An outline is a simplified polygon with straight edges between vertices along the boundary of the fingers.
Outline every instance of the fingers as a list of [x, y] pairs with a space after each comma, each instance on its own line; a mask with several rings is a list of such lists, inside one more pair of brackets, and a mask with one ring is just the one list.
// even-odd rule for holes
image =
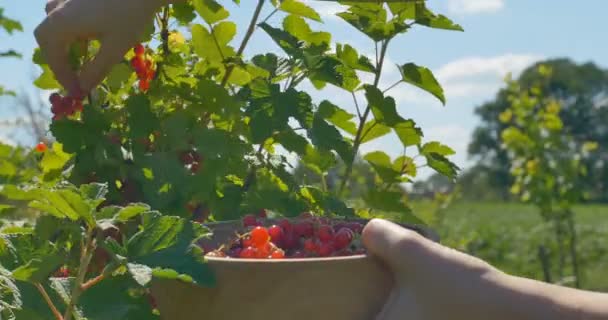
[[411, 271], [415, 264], [416, 259], [420, 259], [426, 249], [425, 242], [429, 241], [415, 232], [404, 228], [398, 225], [385, 220], [378, 219], [374, 219], [367, 224], [363, 231], [363, 242], [368, 251], [382, 260], [395, 272], [398, 277]]
[[118, 41], [111, 39], [103, 39], [100, 50], [95, 58], [85, 64], [82, 68], [80, 75], [80, 86], [84, 92], [89, 92], [96, 86], [101, 83], [107, 74], [109, 74], [113, 66], [121, 61], [126, 53], [132, 45], [132, 42], [124, 40]]
[[76, 73], [72, 68], [69, 61], [68, 50], [68, 42], [65, 37], [61, 36], [67, 34], [62, 28], [62, 24], [57, 21], [56, 15], [51, 15], [37, 27], [34, 33], [37, 41], [48, 65], [54, 73], [57, 80], [68, 92], [73, 93], [79, 91], [78, 79]]

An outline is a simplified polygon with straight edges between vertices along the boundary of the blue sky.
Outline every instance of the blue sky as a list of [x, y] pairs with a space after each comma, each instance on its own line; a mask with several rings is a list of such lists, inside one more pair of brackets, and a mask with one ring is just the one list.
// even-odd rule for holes
[[[466, 149], [472, 131], [479, 122], [472, 112], [477, 105], [492, 98], [501, 85], [504, 75], [509, 72], [517, 73], [534, 62], [545, 58], [568, 57], [578, 62], [593, 62], [608, 69], [608, 44], [602, 22], [608, 9], [608, 0], [567, 1], [559, 0], [429, 0], [429, 6], [439, 13], [445, 14], [463, 26], [465, 33], [417, 27], [394, 41], [390, 50], [388, 63], [392, 65], [413, 62], [431, 68], [446, 90], [447, 104], [444, 108], [429, 95], [416, 89], [402, 85], [390, 91], [398, 103], [398, 110], [406, 117], [415, 119], [423, 129], [427, 140], [438, 140], [456, 149], [457, 155], [453, 158], [462, 168], [471, 164], [466, 155]], [[32, 31], [43, 18], [45, 0], [0, 0], [0, 7], [5, 7], [5, 15], [19, 19], [24, 24], [25, 32], [9, 38], [6, 34], [0, 33], [0, 50], [14, 48], [24, 53], [24, 60], [0, 59], [0, 83], [9, 88], [32, 90], [31, 75], [37, 71], [29, 59], [35, 44]], [[334, 41], [354, 45], [361, 52], [371, 53], [373, 48], [371, 42], [332, 14], [340, 11], [340, 6], [332, 2], [305, 0], [323, 15], [324, 24], [313, 23], [313, 29], [331, 30], [334, 34]], [[352, 98], [336, 88], [318, 92], [308, 86], [316, 100], [331, 98], [335, 103], [352, 110]], [[366, 145], [363, 152], [382, 149], [395, 157], [402, 151], [396, 138], [383, 138]], [[231, 1], [222, 0], [232, 10], [231, 20], [242, 23], [248, 21], [254, 0], [243, 0], [239, 9], [233, 6]], [[254, 35], [251, 45], [246, 53], [251, 54], [270, 50], [279, 52], [261, 31]], [[16, 117], [13, 99], [1, 98], [0, 103], [0, 121]], [[381, 84], [387, 88], [399, 76], [395, 68], [388, 68]], [[6, 129], [0, 126], [0, 139], [7, 136]], [[280, 23], [279, 17], [270, 22]], [[239, 25], [239, 31], [245, 26]]]

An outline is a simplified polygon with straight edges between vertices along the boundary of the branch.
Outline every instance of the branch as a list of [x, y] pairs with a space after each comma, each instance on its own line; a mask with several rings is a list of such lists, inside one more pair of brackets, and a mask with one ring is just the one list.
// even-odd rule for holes
[[89, 289], [94, 286], [100, 282], [105, 279], [105, 273], [104, 275], [103, 273], [87, 281], [81, 285], [81, 291], [83, 291], [83, 292]]
[[58, 310], [54, 304], [46, 291], [43, 286], [39, 283], [34, 283], [35, 286], [38, 290], [51, 310], [56, 320], [63, 320], [64, 318]]
[[[237, 52], [237, 57], [241, 57], [245, 49], [254, 32], [261, 12], [264, 4], [266, 0], [258, 0], [258, 3], [244, 38]], [[225, 86], [234, 69], [234, 65], [230, 65], [227, 69], [221, 84], [223, 86]]]
[[[364, 112], [354, 141], [353, 150], [354, 157], [353, 158], [348, 165], [346, 170], [343, 176], [340, 187], [338, 190], [338, 195], [342, 194], [349, 178], [352, 172], [355, 158], [358, 153], [361, 142], [363, 139], [363, 130], [368, 117], [371, 111], [369, 103]], [[387, 40], [382, 42], [381, 50], [376, 69], [376, 73], [374, 83], [374, 87], [378, 86], [380, 80], [385, 58], [390, 40]]]
[[357, 113], [358, 117], [360, 121], [362, 120], [362, 116], [361, 114], [359, 105], [355, 95], [354, 92], [351, 92], [353, 98]]
[[72, 292], [70, 301], [63, 317], [63, 320], [70, 320], [72, 316], [74, 308], [77, 304], [82, 293], [82, 285], [87, 272], [87, 270], [93, 255], [95, 247], [95, 239], [93, 236], [94, 231], [89, 229], [88, 233], [87, 238], [81, 257], [78, 272]]

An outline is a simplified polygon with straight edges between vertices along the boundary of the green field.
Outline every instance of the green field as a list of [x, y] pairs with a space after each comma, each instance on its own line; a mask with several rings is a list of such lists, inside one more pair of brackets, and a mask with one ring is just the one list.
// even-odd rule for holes
[[[505, 203], [481, 203], [459, 202], [453, 204], [442, 212], [443, 217], [432, 223], [441, 236], [443, 243], [483, 258], [504, 271], [514, 274], [542, 280], [542, 267], [537, 253], [540, 245], [552, 239], [552, 233], [549, 225], [544, 224], [534, 207], [519, 204]], [[575, 207], [578, 236], [579, 234], [578, 248], [582, 273], [582, 287], [594, 290], [608, 291], [608, 206], [593, 205]], [[417, 202], [412, 205], [416, 213], [426, 220], [434, 220], [430, 202]], [[555, 260], [551, 267], [558, 268], [558, 264]]]

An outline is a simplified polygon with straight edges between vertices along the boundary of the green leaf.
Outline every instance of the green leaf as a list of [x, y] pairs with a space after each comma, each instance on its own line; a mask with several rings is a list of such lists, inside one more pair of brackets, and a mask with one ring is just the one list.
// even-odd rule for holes
[[150, 206], [146, 204], [141, 203], [139, 204], [131, 204], [128, 206], [119, 210], [115, 215], [115, 219], [120, 222], [125, 222], [145, 212], [150, 211]]
[[177, 3], [173, 3], [172, 6], [173, 12], [173, 16], [178, 20], [180, 24], [184, 25], [189, 23], [193, 21], [196, 17], [194, 13], [194, 7], [190, 3], [186, 2], [179, 2]]
[[46, 173], [56, 170], [62, 169], [70, 158], [70, 155], [64, 152], [61, 143], [54, 143], [51, 150], [45, 152], [40, 162], [40, 166], [45, 174]]
[[1, 51], [0, 54], [0, 58], [11, 58], [9, 57], [16, 58], [22, 58], [22, 55], [19, 53], [13, 50], [8, 50], [6, 51]]
[[305, 137], [298, 134], [294, 131], [290, 129], [278, 133], [275, 137], [275, 140], [283, 146], [286, 150], [297, 153], [298, 155], [302, 155], [306, 154], [306, 151], [309, 144]]
[[427, 8], [425, 3], [416, 3], [416, 23], [420, 25], [426, 26], [432, 28], [449, 30], [460, 31], [464, 31], [462, 27], [443, 15], [438, 15], [434, 13]]
[[220, 21], [228, 18], [230, 14], [224, 7], [214, 0], [194, 0], [193, 5], [198, 14], [209, 24], [213, 24]]
[[428, 68], [419, 66], [413, 63], [409, 63], [399, 67], [402, 77], [403, 81], [426, 91], [430, 93], [440, 100], [445, 106], [445, 102], [446, 103], [443, 89], [436, 79], [432, 72]]
[[384, 124], [390, 127], [395, 127], [398, 123], [406, 121], [397, 113], [395, 101], [392, 97], [384, 97], [383, 93], [376, 87], [369, 85], [365, 85], [366, 97], [375, 119], [380, 123]]
[[276, 44], [280, 47], [289, 55], [293, 57], [298, 57], [302, 56], [302, 44], [299, 39], [289, 33], [285, 31], [271, 26], [264, 22], [258, 26], [262, 29], [273, 39]]
[[195, 225], [191, 222], [181, 218], [150, 213], [143, 215], [144, 223], [141, 231], [134, 235], [127, 243], [128, 259], [134, 263], [146, 265], [151, 268], [166, 268], [175, 270], [180, 273], [189, 275], [200, 285], [213, 285], [215, 280], [210, 270], [203, 262], [202, 255], [192, 243], [202, 235], [204, 231], [200, 225]]
[[406, 120], [395, 125], [393, 129], [402, 143], [403, 146], [406, 147], [420, 144], [423, 134], [420, 128], [416, 127], [416, 124], [411, 120]]
[[48, 90], [60, 89], [61, 85], [59, 84], [50, 68], [46, 65], [41, 65], [41, 67], [43, 71], [41, 75], [34, 81], [34, 85], [41, 89]]
[[379, 123], [375, 120], [371, 120], [365, 124], [362, 130], [361, 140], [361, 144], [369, 142], [386, 135], [391, 132], [391, 128]]
[[314, 171], [318, 174], [323, 174], [336, 164], [336, 160], [332, 152], [320, 150], [316, 148], [309, 144], [307, 147], [305, 155], [301, 159], [304, 164], [309, 168]]
[[234, 56], [236, 54], [233, 48], [228, 45], [228, 42], [233, 38], [236, 33], [236, 26], [231, 22], [221, 22], [214, 30], [213, 34], [200, 24], [194, 24], [191, 30], [192, 36], [192, 41], [195, 53], [199, 56], [207, 60], [211, 63], [223, 63], [226, 58]]
[[428, 166], [432, 168], [441, 174], [453, 180], [457, 177], [458, 171], [461, 169], [445, 157], [437, 153], [429, 153], [424, 155], [426, 156]]
[[389, 183], [399, 182], [399, 179], [402, 173], [398, 170], [395, 170], [391, 161], [390, 157], [385, 153], [381, 151], [377, 151], [365, 155], [364, 159], [369, 162], [376, 172], [384, 182]]
[[370, 190], [364, 197], [365, 202], [373, 209], [389, 212], [395, 212], [400, 213], [401, 220], [405, 222], [419, 224], [423, 224], [421, 220], [414, 216], [410, 207], [405, 202], [405, 194], [400, 191], [386, 191]]
[[36, 199], [30, 203], [30, 207], [35, 208], [59, 218], [67, 218], [74, 220], [83, 219], [91, 226], [95, 224], [91, 211], [92, 209], [87, 202], [83, 200], [81, 196], [73, 191], [66, 189], [62, 190], [42, 190], [36, 193]]
[[133, 139], [146, 138], [155, 130], [161, 126], [158, 119], [151, 109], [151, 105], [149, 99], [144, 95], [134, 95], [129, 97], [126, 102], [126, 108], [128, 112], [128, 118], [127, 122], [130, 128], [129, 137]]
[[3, 15], [4, 9], [0, 7], [0, 27], [4, 29], [9, 35], [12, 35], [14, 31], [23, 31], [23, 26], [18, 21], [11, 19]]
[[421, 149], [421, 153], [423, 154], [436, 153], [442, 156], [447, 156], [456, 154], [455, 153], [455, 151], [449, 147], [438, 142], [430, 142], [425, 144], [424, 144]]
[[50, 126], [50, 129], [54, 137], [62, 144], [64, 152], [71, 153], [76, 153], [89, 143], [93, 139], [95, 139], [83, 123], [76, 121], [63, 119], [58, 121], [53, 121]]
[[356, 135], [357, 126], [352, 120], [355, 116], [349, 113], [327, 100], [323, 100], [319, 106], [318, 115], [329, 122], [333, 124], [337, 127], [352, 135], [352, 136]]
[[351, 46], [347, 44], [336, 44], [336, 56], [345, 64], [351, 68], [367, 72], [374, 72], [375, 68], [369, 59], [364, 55], [359, 55], [357, 51]]
[[140, 264], [128, 263], [127, 266], [129, 273], [136, 282], [141, 286], [145, 287], [149, 284], [152, 279], [152, 270], [150, 267]]
[[400, 156], [393, 162], [393, 166], [392, 166], [395, 171], [402, 172], [407, 175], [411, 177], [416, 177], [417, 175], [417, 167], [412, 158], [407, 156]]
[[305, 4], [299, 1], [295, 0], [283, 0], [280, 5], [279, 9], [285, 12], [293, 14], [311, 19], [317, 21], [321, 21], [319, 14], [313, 9]]
[[352, 145], [347, 141], [335, 127], [329, 124], [321, 117], [317, 115], [314, 119], [313, 126], [309, 131], [309, 136], [313, 144], [321, 149], [326, 151], [335, 150], [345, 162], [351, 161], [354, 157]]
[[106, 82], [108, 85], [110, 90], [115, 93], [119, 91], [126, 84], [133, 74], [133, 70], [125, 63], [120, 63], [122, 64], [117, 64], [113, 66], [110, 72], [107, 77]]
[[51, 254], [41, 258], [31, 260], [26, 264], [12, 271], [13, 278], [17, 280], [32, 283], [38, 283], [45, 282], [51, 273], [58, 269], [64, 262], [64, 257], [56, 253], [55, 254]]
[[331, 41], [331, 34], [327, 32], [316, 32], [312, 31], [310, 27], [306, 21], [302, 18], [294, 15], [290, 15], [285, 18], [283, 22], [283, 26], [284, 30], [288, 32], [297, 38], [306, 42], [312, 46], [318, 46], [325, 49], [329, 48]]
[[0, 159], [0, 176], [13, 177], [17, 172], [17, 168], [14, 164], [9, 161], [2, 159]]

